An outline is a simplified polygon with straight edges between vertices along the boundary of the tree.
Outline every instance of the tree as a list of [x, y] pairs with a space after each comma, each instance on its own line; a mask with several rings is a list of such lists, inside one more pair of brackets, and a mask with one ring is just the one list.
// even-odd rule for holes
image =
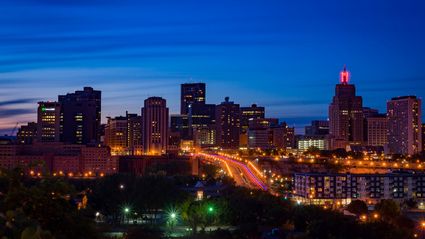
[[367, 205], [364, 201], [360, 200], [354, 200], [347, 206], [347, 210], [352, 213], [357, 215], [358, 216], [363, 215], [361, 214], [366, 214], [368, 213], [368, 209]]
[[382, 199], [380, 202], [375, 205], [375, 210], [380, 214], [382, 219], [386, 221], [392, 223], [399, 215], [400, 217], [400, 208], [397, 203], [393, 200], [389, 199]]
[[0, 215], [4, 215], [1, 221], [0, 230], [0, 234], [6, 235], [12, 238], [49, 238], [53, 237], [58, 239], [63, 238], [97, 238], [98, 236], [93, 227], [93, 221], [84, 215], [84, 209], [78, 210], [74, 200], [76, 192], [72, 186], [61, 179], [46, 177], [42, 179], [32, 179], [26, 178], [24, 173], [19, 173], [19, 169], [0, 174], [3, 179], [9, 181], [9, 185], [4, 192], [4, 197], [1, 198], [0, 205]]

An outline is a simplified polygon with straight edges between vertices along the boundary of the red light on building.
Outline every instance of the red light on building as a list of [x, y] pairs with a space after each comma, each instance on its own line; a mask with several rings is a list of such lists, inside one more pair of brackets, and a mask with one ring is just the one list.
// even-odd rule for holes
[[348, 84], [350, 75], [348, 71], [347, 72], [346, 67], [344, 64], [344, 68], [343, 71], [340, 72], [340, 80], [341, 84]]

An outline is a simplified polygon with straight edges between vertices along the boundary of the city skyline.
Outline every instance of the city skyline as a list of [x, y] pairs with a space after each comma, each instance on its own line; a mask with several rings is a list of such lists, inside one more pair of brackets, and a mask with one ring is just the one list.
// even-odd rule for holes
[[138, 113], [145, 99], [151, 96], [160, 96], [167, 100], [171, 114], [179, 112], [180, 83], [204, 81], [207, 85], [207, 103], [219, 104], [227, 96], [242, 106], [249, 106], [254, 103], [266, 107], [266, 116], [282, 118], [299, 129], [311, 120], [328, 118], [327, 111], [340, 70], [345, 63], [352, 74], [351, 82], [356, 85], [358, 95], [363, 97], [364, 105], [385, 112], [386, 102], [393, 97], [407, 95], [421, 96], [425, 89], [424, 74], [420, 63], [424, 61], [425, 52], [424, 39], [425, 18], [422, 14], [425, 4], [417, 0], [408, 6], [394, 1], [367, 3], [343, 3], [332, 1], [325, 4], [311, 3], [307, 9], [303, 3], [282, 3], [275, 1], [267, 5], [258, 3], [246, 3], [242, 6], [236, 3], [219, 2], [215, 4], [195, 4], [191, 1], [180, 3], [157, 4], [135, 3], [126, 5], [108, 1], [72, 1], [57, 3], [50, 1], [25, 1], [28, 6], [38, 8], [22, 8], [10, 0], [4, 4], [1, 37], [0, 74], [0, 132], [9, 134], [16, 122], [36, 121], [36, 101], [55, 100], [58, 94], [65, 94], [88, 85], [103, 92], [102, 121], [108, 116], [124, 115], [126, 111]]

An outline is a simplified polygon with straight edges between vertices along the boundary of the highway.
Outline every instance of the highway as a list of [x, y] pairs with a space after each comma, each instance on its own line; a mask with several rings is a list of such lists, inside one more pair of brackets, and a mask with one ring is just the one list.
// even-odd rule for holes
[[198, 156], [202, 157], [209, 160], [213, 160], [217, 161], [221, 168], [226, 171], [228, 175], [234, 179], [237, 185], [255, 189], [261, 189], [265, 191], [267, 190], [267, 187], [257, 175], [244, 163], [240, 161], [233, 159], [229, 157], [215, 154], [211, 154], [199, 153]]

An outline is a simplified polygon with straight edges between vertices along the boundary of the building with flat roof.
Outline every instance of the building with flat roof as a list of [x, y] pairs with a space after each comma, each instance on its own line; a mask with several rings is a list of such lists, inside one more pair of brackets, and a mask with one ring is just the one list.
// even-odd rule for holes
[[393, 98], [387, 102], [388, 132], [388, 144], [389, 152], [393, 154], [400, 154], [411, 155], [419, 153], [422, 151], [422, 139], [421, 104], [421, 100], [415, 96], [405, 96]]
[[56, 102], [38, 102], [37, 117], [37, 142], [60, 142], [60, 134], [61, 126], [60, 128], [61, 116], [61, 107], [60, 103]]
[[425, 199], [425, 173], [399, 172], [394, 172], [385, 174], [355, 174], [333, 173], [295, 173], [294, 178], [294, 199], [303, 203], [324, 205], [322, 204], [337, 204], [347, 205], [353, 200], [359, 199], [374, 205], [382, 199], [392, 199], [401, 202], [408, 199], [414, 199], [424, 203]]

